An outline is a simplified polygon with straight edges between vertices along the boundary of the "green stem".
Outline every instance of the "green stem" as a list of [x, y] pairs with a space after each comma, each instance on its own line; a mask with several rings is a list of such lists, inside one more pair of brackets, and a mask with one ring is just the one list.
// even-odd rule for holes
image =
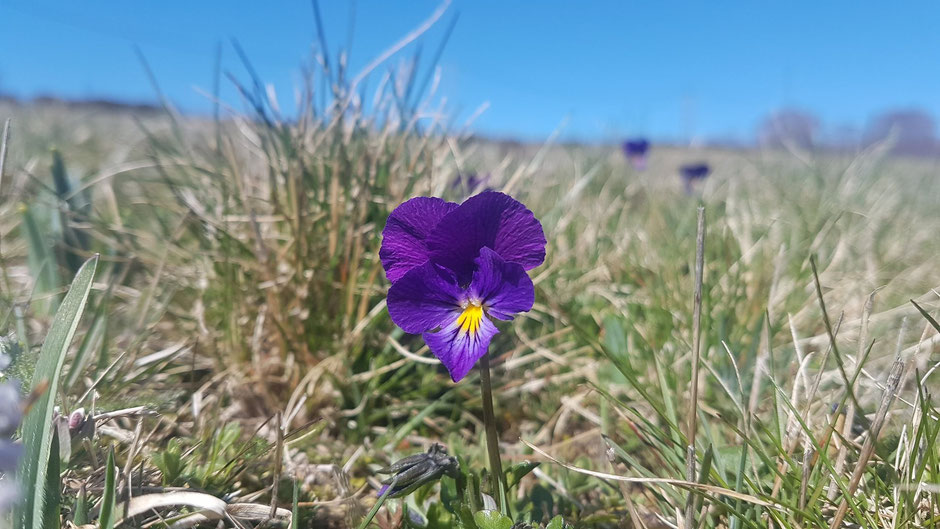
[[489, 460], [492, 488], [501, 513], [508, 516], [509, 504], [505, 476], [503, 472], [499, 450], [491, 385], [489, 356], [487, 352], [480, 360], [481, 376], [481, 388], [483, 408], [483, 418], [486, 434], [486, 444]]
[[358, 527], [358, 529], [366, 529], [370, 523], [371, 523], [378, 511], [382, 506], [397, 484], [398, 477], [396, 476], [382, 495], [378, 499], [372, 508]]

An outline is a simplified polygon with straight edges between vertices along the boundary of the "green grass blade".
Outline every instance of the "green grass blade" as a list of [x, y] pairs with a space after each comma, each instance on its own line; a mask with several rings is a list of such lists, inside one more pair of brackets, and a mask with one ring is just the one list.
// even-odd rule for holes
[[63, 386], [66, 392], [72, 388], [78, 380], [87, 364], [93, 350], [98, 346], [104, 338], [107, 326], [108, 318], [107, 310], [108, 304], [106, 299], [99, 299], [98, 306], [94, 311], [93, 319], [73, 359], [70, 364]]
[[88, 512], [89, 508], [86, 488], [84, 484], [80, 488], [74, 507], [74, 511], [72, 523], [77, 526], [80, 526], [89, 523], [88, 518]]
[[100, 529], [113, 529], [114, 525], [114, 510], [116, 498], [116, 475], [113, 446], [109, 452], [106, 467], [105, 480], [102, 498], [99, 519], [99, 525]]
[[96, 269], [98, 260], [96, 255], [81, 267], [57, 312], [41, 349], [36, 365], [31, 386], [34, 391], [41, 390], [41, 394], [23, 421], [22, 435], [25, 452], [21, 465], [20, 474], [25, 495], [17, 514], [18, 526], [27, 529], [39, 529], [43, 527], [43, 515], [46, 511], [45, 507], [46, 493], [45, 487], [39, 485], [47, 483], [48, 466], [52, 445], [52, 430], [50, 426], [59, 380], [67, 350], [73, 337], [87, 301]]
[[61, 484], [60, 480], [61, 464], [58, 436], [53, 433], [45, 485], [45, 497], [44, 510], [42, 516], [42, 527], [52, 528], [59, 526], [60, 520]]
[[366, 529], [372, 521], [388, 497], [394, 489], [397, 483], [398, 478], [395, 477], [384, 492], [380, 496], [376, 502], [367, 514], [358, 527], [360, 529]]
[[940, 333], [940, 325], [931, 315], [912, 299], [910, 301], [917, 309], [921, 314], [931, 325], [935, 329]]
[[58, 273], [58, 264], [47, 236], [43, 235], [40, 225], [33, 208], [25, 207], [22, 210], [23, 228], [28, 248], [28, 262], [31, 274], [35, 279], [34, 296], [42, 298], [42, 301], [35, 301], [31, 303], [34, 311], [43, 315], [52, 315], [58, 308], [58, 298], [54, 293], [60, 286], [61, 279]]
[[301, 526], [301, 522], [299, 506], [299, 499], [300, 487], [298, 479], [293, 479], [292, 512], [290, 529], [295, 529]]

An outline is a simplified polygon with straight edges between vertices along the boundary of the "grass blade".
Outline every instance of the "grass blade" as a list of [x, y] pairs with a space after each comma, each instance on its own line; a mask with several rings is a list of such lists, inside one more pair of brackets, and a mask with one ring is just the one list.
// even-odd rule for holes
[[58, 308], [58, 296], [54, 293], [60, 286], [60, 278], [57, 269], [57, 262], [48, 236], [43, 235], [36, 213], [29, 207], [23, 207], [22, 212], [22, 218], [24, 233], [28, 248], [28, 261], [31, 275], [35, 278], [34, 294], [42, 299], [31, 302], [34, 312], [45, 316], [53, 314]]
[[50, 528], [57, 527], [60, 521], [61, 485], [60, 480], [61, 466], [61, 462], [59, 450], [59, 437], [53, 433], [51, 447], [49, 455], [48, 468], [45, 484], [45, 499], [44, 510], [42, 514], [42, 526]]
[[290, 529], [295, 529], [299, 527], [301, 523], [299, 507], [300, 486], [298, 480], [294, 478], [293, 483], [292, 508]]
[[36, 365], [31, 386], [33, 391], [43, 391], [23, 421], [22, 434], [25, 451], [20, 474], [26, 495], [17, 512], [18, 526], [27, 529], [38, 529], [43, 527], [43, 516], [47, 494], [46, 488], [39, 485], [47, 483], [48, 466], [52, 445], [52, 430], [50, 426], [61, 372], [65, 356], [87, 301], [96, 269], [98, 260], [97, 255], [84, 264], [78, 272], [55, 317], [41, 349]]
[[104, 339], [107, 327], [108, 317], [107, 309], [108, 307], [106, 295], [98, 301], [98, 306], [94, 309], [93, 319], [71, 363], [63, 384], [64, 391], [68, 392], [73, 387], [80, 377], [90, 357], [90, 352], [97, 347]]
[[89, 508], [86, 488], [84, 484], [80, 488], [74, 507], [74, 511], [72, 523], [77, 526], [88, 524], [88, 512]]
[[114, 458], [114, 451], [112, 447], [109, 453], [106, 465], [105, 481], [99, 518], [99, 527], [102, 529], [113, 529], [114, 525], [114, 509], [116, 498], [116, 474]]
[[912, 299], [910, 301], [917, 309], [920, 313], [930, 324], [933, 328], [940, 332], [940, 324], [924, 309]]

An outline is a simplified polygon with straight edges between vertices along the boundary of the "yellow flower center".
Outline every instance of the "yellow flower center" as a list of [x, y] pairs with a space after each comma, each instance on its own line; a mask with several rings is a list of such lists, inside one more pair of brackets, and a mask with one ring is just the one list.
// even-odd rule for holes
[[471, 334], [475, 334], [479, 331], [484, 312], [483, 308], [480, 304], [471, 302], [464, 309], [458, 318], [457, 323], [461, 332], [467, 332]]

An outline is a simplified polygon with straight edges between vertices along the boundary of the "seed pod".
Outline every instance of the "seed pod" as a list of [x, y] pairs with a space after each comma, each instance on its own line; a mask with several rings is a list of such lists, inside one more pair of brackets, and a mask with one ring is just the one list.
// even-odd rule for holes
[[458, 464], [456, 458], [449, 456], [442, 445], [435, 443], [429, 448], [427, 452], [406, 457], [379, 471], [384, 474], [392, 474], [382, 481], [383, 485], [378, 494], [383, 495], [390, 489], [389, 497], [396, 498], [406, 496], [423, 485], [437, 480], [446, 474], [453, 475], [457, 472]]

